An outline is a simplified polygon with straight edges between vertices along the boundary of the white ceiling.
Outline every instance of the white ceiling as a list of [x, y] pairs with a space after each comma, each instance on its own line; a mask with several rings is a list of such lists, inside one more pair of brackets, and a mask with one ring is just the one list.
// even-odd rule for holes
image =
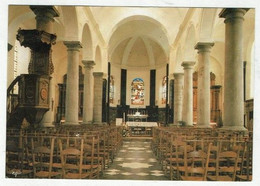
[[153, 68], [167, 63], [168, 56], [170, 52], [170, 46], [174, 41], [180, 26], [187, 12], [188, 8], [158, 8], [136, 7], [90, 7], [91, 11], [97, 23], [101, 33], [104, 38], [109, 44], [108, 52], [111, 62], [126, 67], [148, 67]]

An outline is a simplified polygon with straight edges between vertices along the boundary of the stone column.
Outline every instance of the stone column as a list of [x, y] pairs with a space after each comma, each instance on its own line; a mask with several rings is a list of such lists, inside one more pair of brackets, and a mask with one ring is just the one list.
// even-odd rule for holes
[[243, 24], [244, 16], [248, 9], [236, 8], [226, 8], [228, 9], [223, 9], [219, 15], [221, 18], [225, 18], [225, 61], [224, 84], [224, 102], [223, 125], [223, 129], [232, 130], [246, 130], [243, 125], [244, 123], [244, 113], [243, 80]]
[[59, 15], [58, 11], [57, 10], [54, 6], [30, 6], [31, 10], [33, 11], [36, 16], [36, 29], [38, 30], [42, 30], [49, 33], [53, 33], [53, 27], [54, 17], [58, 17]]
[[82, 62], [84, 65], [85, 70], [84, 79], [84, 90], [83, 107], [83, 123], [81, 124], [91, 124], [93, 120], [93, 75], [92, 70], [94, 65], [95, 65], [94, 61], [86, 60], [82, 60]]
[[45, 114], [41, 122], [42, 127], [55, 127], [54, 125], [55, 111], [54, 113], [55, 97], [55, 82], [53, 78], [51, 78], [50, 81], [49, 88], [50, 86], [49, 91], [49, 104], [50, 102], [49, 107], [50, 107], [48, 111]]
[[183, 94], [184, 78], [184, 74], [182, 73], [176, 73], [172, 74], [174, 75], [174, 124], [178, 124], [179, 121], [182, 121], [182, 114], [183, 98]]
[[68, 54], [67, 73], [66, 92], [65, 113], [65, 124], [68, 125], [77, 125], [79, 124], [78, 117], [79, 103], [78, 105], [79, 87], [79, 49], [82, 48], [82, 47], [79, 41], [64, 41], [64, 43], [67, 47]]
[[197, 43], [195, 47], [198, 51], [198, 95], [197, 100], [198, 98], [197, 111], [197, 127], [210, 127], [210, 50], [213, 45], [214, 47], [214, 43], [200, 42], [198, 43]]
[[[54, 6], [30, 6], [31, 10], [33, 11], [36, 16], [35, 18], [36, 20], [36, 29], [42, 31], [44, 31], [51, 34], [53, 33], [53, 27], [54, 17], [58, 17], [60, 15], [59, 14], [57, 10]], [[54, 110], [55, 90], [55, 82], [51, 75], [52, 74], [54, 69], [51, 69], [49, 74], [51, 78], [50, 77], [49, 92], [49, 109], [45, 114], [41, 122], [42, 127], [54, 127], [54, 120], [55, 114]], [[50, 58], [50, 66], [54, 67]], [[51, 56], [51, 49], [49, 55]]]
[[182, 115], [182, 119], [185, 123], [186, 126], [193, 126], [193, 85], [192, 87], [193, 82], [192, 75], [193, 71], [193, 67], [195, 64], [195, 62], [191, 61], [186, 61], [182, 63], [182, 65], [184, 68], [184, 81], [183, 100], [183, 106]]
[[102, 99], [103, 81], [103, 72], [95, 72], [93, 73], [94, 77], [94, 97], [93, 116], [93, 120], [94, 124], [101, 124], [102, 122]]

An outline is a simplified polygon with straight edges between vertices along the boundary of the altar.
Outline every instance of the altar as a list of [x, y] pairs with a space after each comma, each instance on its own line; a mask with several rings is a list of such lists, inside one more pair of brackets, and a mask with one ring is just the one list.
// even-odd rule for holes
[[131, 136], [147, 136], [152, 137], [153, 133], [153, 128], [158, 126], [157, 122], [144, 122], [132, 121], [128, 121], [127, 123], [126, 121], [126, 126], [128, 129], [130, 137]]
[[142, 114], [139, 112], [134, 113], [136, 114], [128, 114], [127, 116], [127, 120], [130, 121], [142, 121], [140, 122], [144, 121], [147, 122], [148, 115], [146, 114]]

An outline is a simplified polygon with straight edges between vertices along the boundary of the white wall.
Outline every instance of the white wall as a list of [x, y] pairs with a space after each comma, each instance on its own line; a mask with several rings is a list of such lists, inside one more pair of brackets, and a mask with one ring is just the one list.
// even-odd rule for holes
[[[150, 103], [150, 71], [148, 68], [147, 70], [141, 69], [127, 69], [127, 73], [126, 102], [127, 105], [130, 105], [131, 108], [143, 108], [149, 105]], [[145, 97], [145, 104], [143, 105], [131, 105], [131, 84], [134, 78], [142, 78], [144, 81], [144, 85], [145, 91], [144, 89]], [[155, 91], [156, 93], [155, 98], [157, 102], [156, 105], [157, 105], [162, 108], [165, 107], [165, 104], [162, 104], [162, 82], [163, 78], [166, 74], [166, 67], [159, 67], [161, 68], [156, 69], [156, 80], [155, 85], [156, 83]], [[114, 77], [114, 95], [115, 95], [113, 104], [110, 106], [115, 107], [120, 99], [121, 76], [121, 68], [112, 64], [111, 67], [111, 73]]]
[[21, 74], [28, 74], [28, 68], [30, 60], [30, 49], [28, 47], [26, 48], [22, 46], [21, 46], [19, 42], [16, 42], [17, 46], [18, 55], [17, 56], [17, 63], [18, 61], [17, 68], [17, 76], [19, 76]]

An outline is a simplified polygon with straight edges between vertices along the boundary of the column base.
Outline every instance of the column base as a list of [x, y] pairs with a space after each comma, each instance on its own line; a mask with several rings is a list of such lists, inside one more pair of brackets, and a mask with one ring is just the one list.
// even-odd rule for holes
[[91, 121], [87, 121], [89, 122], [82, 122], [81, 125], [86, 125], [93, 124], [93, 122]]
[[170, 127], [178, 127], [182, 126], [178, 123], [171, 123], [167, 125]]
[[213, 128], [209, 125], [203, 124], [198, 124], [197, 123], [196, 128]]
[[247, 129], [243, 126], [224, 126], [218, 129], [220, 130], [224, 130], [239, 131], [248, 131], [248, 129]]
[[45, 123], [41, 123], [41, 127], [48, 128], [54, 128], [55, 126], [53, 122], [43, 122]]
[[195, 126], [193, 125], [183, 125], [180, 127], [188, 127], [193, 128]]
[[80, 125], [79, 122], [75, 123], [77, 122], [67, 122], [65, 121], [63, 125], [74, 125], [72, 126]]
[[93, 124], [97, 125], [97, 124], [101, 125], [104, 124], [100, 121], [93, 121]]

